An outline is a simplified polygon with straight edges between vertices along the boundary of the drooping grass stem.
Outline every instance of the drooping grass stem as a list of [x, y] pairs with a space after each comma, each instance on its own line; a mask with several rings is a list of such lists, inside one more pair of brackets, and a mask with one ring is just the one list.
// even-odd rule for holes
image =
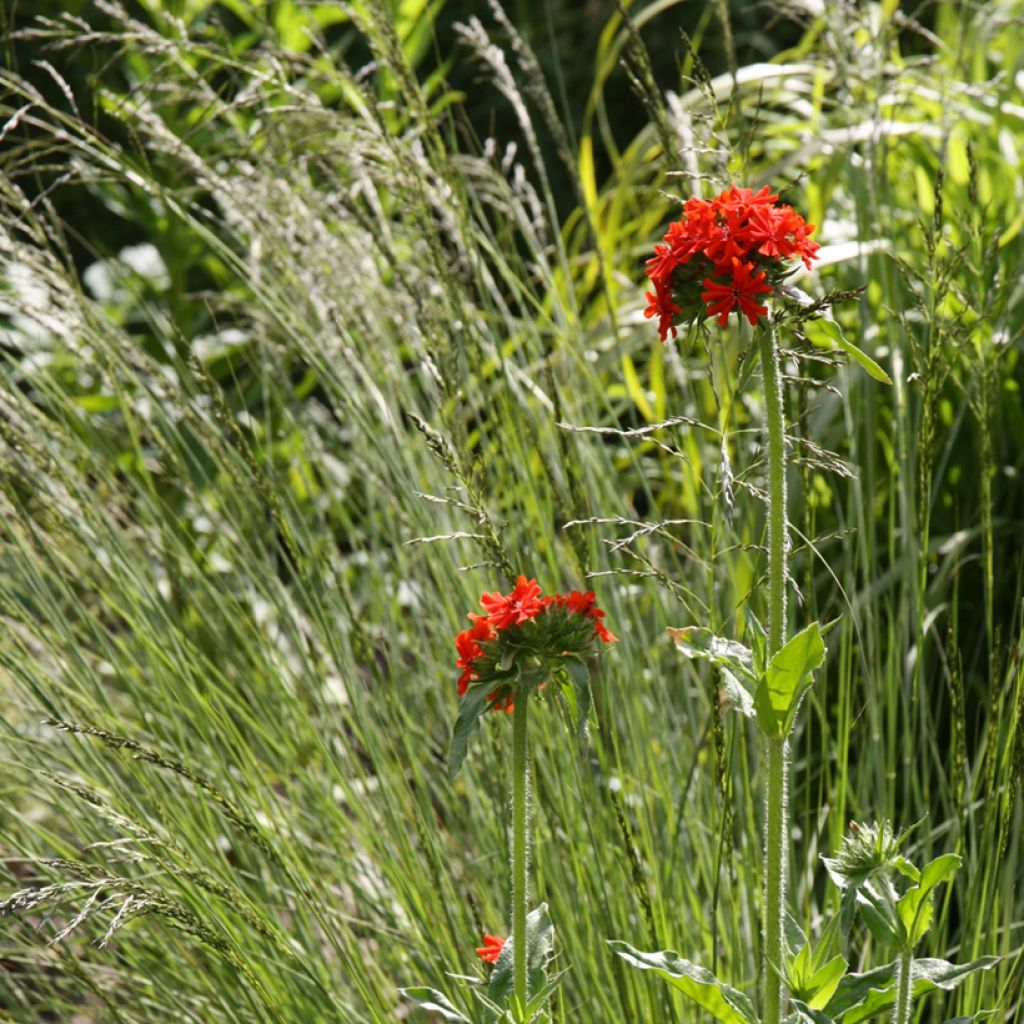
[[[765, 740], [766, 790], [765, 869], [763, 920], [763, 1024], [779, 1024], [783, 1016], [784, 996], [782, 973], [788, 838], [786, 815], [786, 794], [788, 786], [788, 747], [786, 737], [770, 737]], [[758, 331], [762, 358], [768, 440], [769, 479], [768, 510], [769, 600], [768, 658], [773, 657], [785, 643], [786, 585], [786, 553], [787, 515], [783, 412], [781, 378], [773, 329], [766, 327]]]
[[513, 714], [513, 793], [512, 860], [513, 940], [514, 966], [514, 993], [517, 1006], [517, 1020], [525, 1022], [527, 999], [527, 951], [526, 946], [528, 843], [528, 755], [527, 730], [529, 694], [521, 693], [516, 696]]

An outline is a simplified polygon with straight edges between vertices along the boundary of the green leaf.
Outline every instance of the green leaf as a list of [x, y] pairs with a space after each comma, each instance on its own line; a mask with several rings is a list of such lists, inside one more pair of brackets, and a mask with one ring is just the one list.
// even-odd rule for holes
[[452, 1022], [452, 1024], [471, 1024], [470, 1020], [458, 1011], [451, 1003], [444, 994], [428, 987], [414, 987], [401, 989], [400, 994], [416, 1003], [422, 1008], [440, 1016], [442, 1020]]
[[581, 751], [585, 753], [587, 737], [588, 720], [592, 702], [589, 670], [584, 662], [570, 658], [565, 661], [565, 670], [572, 683], [572, 694], [573, 698], [570, 702], [570, 711], [573, 718], [575, 735]]
[[723, 685], [732, 708], [748, 717], [755, 717], [753, 693], [757, 680], [753, 667], [753, 656], [751, 650], [738, 642], [719, 637], [705, 627], [692, 626], [681, 628], [669, 628], [667, 631], [675, 643], [678, 650], [688, 658], [708, 661], [720, 668]]
[[541, 1013], [561, 983], [568, 969], [559, 972], [545, 982], [536, 993], [532, 995], [527, 1004], [526, 1013], [527, 1020], [532, 1021]]
[[827, 951], [831, 943], [830, 933], [834, 933], [838, 923], [832, 918], [831, 928], [826, 929], [826, 935], [815, 950], [806, 941], [795, 956], [790, 957], [787, 968], [788, 987], [796, 998], [805, 1002], [811, 1009], [820, 1010], [827, 1005], [848, 967], [847, 960], [838, 955], [826, 961]]
[[801, 698], [813, 680], [811, 673], [824, 662], [826, 650], [821, 634], [819, 624], [815, 622], [790, 639], [772, 658], [762, 679], [758, 682], [754, 697], [758, 724], [767, 735], [781, 737], [788, 735]]
[[896, 909], [896, 891], [887, 878], [880, 876], [856, 886], [855, 893], [856, 907], [875, 940], [886, 946], [903, 948], [905, 943], [905, 934]]
[[784, 924], [784, 937], [789, 957], [797, 957], [803, 950], [809, 946], [808, 940], [799, 923], [791, 913], [786, 912]]
[[960, 866], [961, 858], [955, 854], [946, 854], [935, 859], [928, 863], [921, 872], [919, 884], [906, 892], [899, 901], [897, 908], [911, 948], [916, 945], [927, 932], [931, 924], [932, 916], [932, 907], [931, 894], [936, 886], [951, 879]]
[[[849, 1011], [862, 1005], [873, 993], [882, 991], [892, 985], [897, 964], [891, 963], [863, 973], [846, 974], [841, 980], [833, 996], [825, 1007], [825, 1013], [834, 1018], [838, 1018]], [[850, 1024], [844, 1016], [842, 1024]]]
[[817, 347], [832, 350], [841, 349], [873, 378], [883, 383], [891, 385], [893, 380], [878, 363], [864, 352], [846, 339], [839, 324], [834, 321], [822, 319], [818, 319], [805, 322], [803, 330], [808, 339]]
[[[546, 968], [553, 951], [554, 941], [554, 928], [546, 904], [541, 904], [527, 915], [526, 928], [526, 947], [528, 992], [540, 991], [546, 983]], [[506, 1005], [514, 987], [514, 944], [511, 936], [505, 943], [491, 973], [487, 994], [490, 999], [501, 1005]]]
[[678, 956], [674, 951], [642, 952], [619, 940], [611, 940], [609, 944], [616, 954], [632, 965], [640, 969], [653, 971], [717, 1019], [725, 1024], [757, 1024], [758, 1018], [751, 1002], [746, 995], [718, 980], [713, 973]]
[[837, 955], [818, 970], [809, 980], [807, 984], [808, 995], [807, 1003], [813, 1009], [822, 1011], [834, 994], [848, 967], [848, 963], [841, 955]]
[[447, 770], [449, 780], [454, 779], [458, 773], [466, 756], [469, 740], [479, 727], [481, 718], [488, 708], [487, 694], [492, 691], [486, 687], [479, 686], [470, 688], [459, 700], [458, 713], [448, 753]]
[[755, 678], [753, 671], [753, 658], [751, 650], [739, 642], [716, 636], [707, 627], [691, 626], [680, 628], [668, 628], [667, 631], [681, 653], [690, 658], [707, 660], [721, 667], [727, 668], [753, 682]]
[[793, 1011], [786, 1019], [786, 1024], [835, 1024], [832, 1017], [806, 1004], [798, 999], [792, 999], [790, 1004]]
[[[891, 1008], [895, 1001], [895, 987], [893, 983], [897, 965], [892, 963], [863, 975], [847, 975], [840, 984], [835, 995], [826, 1008], [830, 1015], [846, 1014], [842, 1017], [843, 1024], [859, 1024]], [[912, 993], [914, 1000], [935, 990], [951, 991], [968, 977], [978, 972], [990, 969], [1000, 961], [1000, 957], [988, 956], [964, 965], [957, 965], [941, 959], [919, 959], [912, 962]]]

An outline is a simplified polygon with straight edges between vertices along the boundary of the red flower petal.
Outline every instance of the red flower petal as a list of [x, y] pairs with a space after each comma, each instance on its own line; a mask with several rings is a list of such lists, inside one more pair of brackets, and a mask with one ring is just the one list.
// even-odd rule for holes
[[491, 963], [495, 963], [498, 959], [506, 941], [500, 937], [484, 933], [483, 938], [483, 945], [474, 950], [480, 958], [486, 962]]

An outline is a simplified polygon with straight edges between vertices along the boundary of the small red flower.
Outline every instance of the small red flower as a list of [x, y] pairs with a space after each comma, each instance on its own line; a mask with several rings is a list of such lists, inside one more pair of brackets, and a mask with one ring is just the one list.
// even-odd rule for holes
[[717, 283], [708, 277], [704, 282], [705, 291], [701, 293], [702, 299], [708, 303], [707, 312], [709, 316], [717, 316], [719, 326], [726, 326], [730, 311], [737, 307], [752, 325], [756, 325], [758, 318], [767, 314], [767, 308], [755, 302], [755, 296], [769, 293], [773, 290], [766, 282], [766, 274], [763, 270], [754, 275], [754, 265], [732, 257], [732, 278], [726, 283]]
[[484, 933], [483, 938], [483, 945], [474, 949], [478, 956], [484, 961], [492, 964], [497, 961], [505, 944], [505, 940], [500, 937]]
[[605, 615], [604, 611], [596, 607], [596, 595], [590, 591], [583, 593], [574, 590], [568, 595], [556, 595], [552, 598], [553, 602], [565, 608], [571, 613], [583, 615], [594, 621], [594, 633], [605, 643], [617, 642], [617, 637], [610, 633], [601, 620]]
[[536, 616], [544, 607], [539, 597], [541, 590], [535, 579], [527, 581], [524, 576], [519, 576], [516, 585], [508, 595], [497, 593], [482, 595], [481, 604], [488, 613], [487, 619], [492, 628], [499, 630], [515, 624], [520, 624]]
[[670, 330], [673, 337], [677, 334], [676, 329], [672, 324], [672, 316], [683, 313], [681, 309], [673, 303], [667, 290], [658, 285], [654, 294], [649, 292], [644, 295], [649, 304], [644, 313], [645, 318], [659, 317], [658, 329], [660, 338], [664, 342]]
[[485, 616], [470, 614], [470, 618], [475, 621], [473, 627], [458, 634], [455, 639], [456, 646], [459, 656], [456, 666], [464, 670], [458, 681], [458, 695], [462, 696], [467, 690], [473, 674], [473, 661], [484, 653], [480, 643], [492, 639], [494, 634], [489, 622]]

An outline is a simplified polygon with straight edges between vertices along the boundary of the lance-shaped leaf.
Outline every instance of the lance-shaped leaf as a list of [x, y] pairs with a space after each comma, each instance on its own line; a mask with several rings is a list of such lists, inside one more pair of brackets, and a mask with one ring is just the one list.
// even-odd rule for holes
[[614, 952], [633, 966], [654, 972], [724, 1024], [757, 1024], [758, 1018], [751, 1002], [747, 996], [717, 979], [712, 972], [680, 957], [674, 951], [642, 952], [617, 939], [608, 942]]
[[907, 936], [907, 943], [911, 949], [927, 932], [931, 924], [932, 916], [932, 906], [931, 895], [936, 886], [951, 879], [960, 865], [961, 859], [957, 854], [946, 854], [931, 861], [922, 869], [918, 885], [908, 890], [900, 899], [898, 905], [898, 912]]
[[426, 987], [413, 987], [399, 990], [403, 996], [415, 1002], [422, 1008], [440, 1016], [442, 1020], [458, 1024], [473, 1024], [470, 1020], [456, 1009], [444, 994], [436, 990]]
[[448, 753], [447, 770], [449, 780], [454, 779], [459, 771], [466, 756], [469, 740], [479, 727], [481, 717], [488, 708], [487, 692], [492, 692], [479, 685], [470, 689], [459, 699], [458, 712]]
[[801, 698], [813, 680], [812, 674], [824, 661], [826, 651], [818, 623], [813, 623], [789, 640], [771, 659], [764, 675], [758, 683], [754, 696], [757, 719], [760, 728], [769, 736], [783, 737], [789, 734]]
[[897, 895], [894, 887], [886, 876], [880, 875], [855, 887], [854, 893], [856, 907], [875, 940], [884, 946], [905, 948], [905, 936], [896, 905]]
[[811, 957], [805, 957], [806, 946], [797, 957], [790, 968], [790, 989], [794, 995], [805, 1002], [811, 1009], [822, 1010], [833, 996], [848, 967], [847, 961], [839, 954], [816, 969]]
[[833, 350], [839, 348], [862, 367], [871, 377], [883, 383], [891, 385], [893, 381], [883, 368], [871, 357], [846, 339], [839, 324], [834, 321], [818, 319], [805, 322], [802, 329], [807, 337], [816, 347]]
[[488, 711], [490, 703], [487, 697], [503, 684], [518, 680], [520, 674], [516, 666], [509, 671], [490, 675], [487, 679], [474, 681], [463, 696], [459, 698], [458, 712], [449, 749], [447, 761], [447, 771], [449, 780], [455, 779], [467, 754], [468, 744], [474, 733], [478, 730], [482, 716]]
[[681, 628], [668, 628], [667, 632], [675, 643], [678, 650], [688, 658], [709, 661], [720, 669], [722, 682], [731, 707], [748, 717], [755, 717], [753, 695], [757, 681], [751, 650], [739, 642], [719, 637], [705, 627], [692, 626]]
[[[826, 1008], [826, 1012], [833, 1017], [842, 1016], [842, 1024], [858, 1024], [890, 1009], [895, 1003], [895, 988], [894, 979], [897, 965], [893, 963], [863, 975], [847, 975], [840, 984], [835, 995]], [[941, 959], [920, 959], [912, 961], [912, 997], [916, 999], [936, 990], [951, 991], [973, 974], [992, 968], [1000, 961], [999, 957], [987, 956], [963, 965], [957, 965]]]
[[[554, 929], [546, 903], [540, 905], [527, 915], [526, 926], [526, 951], [528, 991], [533, 994], [544, 988], [546, 981], [546, 968], [553, 951], [554, 941]], [[487, 992], [488, 998], [501, 1005], [506, 1005], [514, 987], [514, 944], [511, 936], [505, 943], [492, 971]]]
[[582, 755], [586, 749], [588, 720], [592, 701], [589, 671], [585, 663], [574, 658], [567, 658], [564, 665], [565, 673], [572, 685], [562, 687], [562, 695], [568, 708], [572, 726]]

